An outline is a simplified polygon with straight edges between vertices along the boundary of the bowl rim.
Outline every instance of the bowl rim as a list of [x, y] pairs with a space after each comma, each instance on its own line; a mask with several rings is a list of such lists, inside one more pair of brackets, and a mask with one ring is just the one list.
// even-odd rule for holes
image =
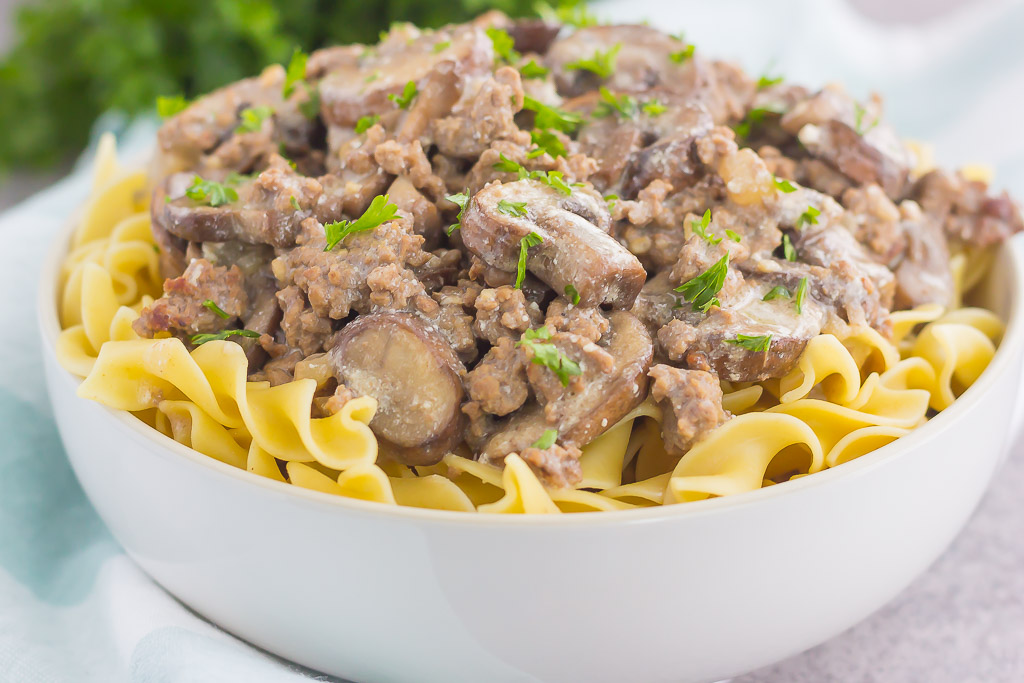
[[[679, 504], [559, 515], [474, 513], [386, 504], [329, 494], [266, 478], [222, 462], [184, 445], [154, 429], [128, 412], [95, 403], [110, 419], [114, 428], [146, 446], [149, 453], [165, 459], [184, 459], [217, 475], [228, 477], [245, 485], [260, 487], [269, 493], [320, 506], [328, 506], [353, 513], [437, 524], [485, 526], [598, 526], [660, 522], [688, 516], [700, 516], [752, 505], [781, 496], [795, 496], [800, 492], [855, 478], [894, 461], [942, 431], [967, 418], [999, 376], [1008, 371], [1024, 343], [1024, 234], [1017, 234], [1001, 246], [1007, 253], [1011, 283], [1005, 333], [990, 364], [976, 381], [949, 407], [909, 433], [884, 446], [852, 460], [805, 477], [737, 494]], [[82, 211], [80, 206], [68, 218], [54, 236], [41, 264], [37, 298], [37, 320], [47, 364], [58, 373], [60, 381], [75, 393], [82, 380], [61, 366], [56, 357], [56, 341], [61, 331], [58, 316], [58, 277], [70, 248], [72, 237]], [[1011, 429], [1015, 429], [1020, 400], [1018, 395]]]

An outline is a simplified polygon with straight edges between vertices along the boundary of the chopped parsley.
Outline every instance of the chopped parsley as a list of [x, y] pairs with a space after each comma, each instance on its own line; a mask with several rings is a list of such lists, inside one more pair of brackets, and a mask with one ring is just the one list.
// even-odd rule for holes
[[207, 299], [201, 304], [206, 308], [214, 313], [218, 316], [223, 319], [227, 319], [231, 317], [231, 316], [217, 305], [213, 300]]
[[821, 214], [820, 210], [812, 206], [808, 206], [806, 210], [798, 217], [795, 226], [797, 229], [801, 229], [805, 225], [819, 224], [817, 217]]
[[739, 334], [733, 339], [725, 340], [726, 342], [754, 352], [765, 352], [769, 349], [772, 338], [772, 334], [754, 336], [750, 335]]
[[373, 82], [377, 80], [382, 76], [380, 70], [376, 70], [364, 78], [363, 81], [365, 83], [369, 83]]
[[566, 68], [572, 70], [585, 70], [595, 74], [600, 78], [605, 79], [609, 77], [614, 73], [616, 57], [622, 47], [622, 43], [617, 43], [605, 52], [599, 50], [595, 51], [594, 56], [588, 59], [580, 59], [566, 64]]
[[376, 114], [363, 116], [356, 122], [355, 131], [358, 135], [364, 133], [379, 121], [380, 116]]
[[[525, 278], [528, 252], [529, 247], [540, 245], [544, 239], [538, 234], [534, 232], [530, 232], [520, 240], [520, 252], [517, 267], [517, 274], [515, 284], [515, 289], [520, 289]], [[499, 210], [501, 204], [499, 201]]]
[[520, 54], [513, 49], [514, 42], [512, 38], [506, 30], [492, 26], [486, 29], [486, 34], [492, 41], [495, 53], [499, 59], [511, 64], [517, 62], [520, 58]]
[[865, 107], [858, 102], [854, 102], [855, 112], [855, 131], [860, 135], [864, 135], [879, 124], [879, 119], [877, 118], [864, 128], [864, 118], [867, 112]]
[[773, 183], [777, 189], [784, 193], [791, 193], [796, 191], [797, 187], [792, 182], [787, 179], [773, 176]]
[[554, 158], [567, 156], [567, 151], [564, 144], [561, 139], [550, 130], [534, 129], [531, 133], [531, 139], [533, 144], [537, 145], [537, 149], [530, 152], [530, 154], [540, 149], [540, 154], [536, 154], [535, 156], [546, 153]]
[[731, 240], [738, 243], [742, 239], [740, 235], [734, 231], [730, 229], [726, 229], [725, 232], [727, 237]]
[[571, 195], [572, 190], [568, 183], [564, 180], [564, 176], [562, 172], [556, 171], [534, 171], [530, 173], [530, 178], [540, 181], [557, 190], [567, 196]]
[[411, 103], [418, 93], [417, 85], [414, 80], [410, 80], [405, 85], [401, 94], [392, 93], [388, 95], [388, 99], [396, 104], [399, 109], [408, 109]]
[[706, 313], [711, 306], [721, 304], [716, 296], [723, 287], [727, 272], [729, 255], [727, 254], [701, 274], [684, 283], [674, 290], [682, 294], [684, 299], [692, 304], [693, 310]]
[[567, 298], [569, 298], [574, 305], [578, 305], [580, 300], [580, 295], [578, 291], [573, 284], [567, 284], [564, 289], [564, 292]]
[[169, 118], [179, 113], [187, 108], [190, 103], [181, 95], [175, 95], [173, 96], [158, 96], [156, 99], [156, 107], [158, 115], [162, 118]]
[[758, 79], [756, 87], [759, 91], [781, 83], [783, 80], [782, 76], [776, 77], [771, 77], [767, 75], [763, 75]]
[[575, 112], [567, 112], [542, 103], [531, 96], [525, 95], [523, 109], [535, 112], [535, 119], [534, 124], [536, 128], [546, 129], [551, 128], [571, 135], [583, 123], [583, 117]]
[[[517, 174], [519, 180], [530, 179], [539, 181], [561, 192], [567, 196], [571, 194], [571, 187], [564, 179], [563, 173], [558, 171], [528, 171], [520, 164], [501, 153], [500, 160], [491, 166], [498, 171]], [[509, 202], [502, 200], [498, 202], [500, 211], [502, 203], [509, 204], [521, 204], [525, 207], [525, 203]]]
[[454, 231], [461, 228], [461, 222], [466, 208], [469, 202], [468, 189], [461, 193], [447, 195], [446, 199], [456, 204], [460, 210], [456, 218], [456, 222], [447, 228], [446, 232], [448, 236], [452, 235]]
[[801, 314], [803, 309], [803, 305], [807, 295], [808, 283], [807, 276], [801, 278], [796, 292], [794, 301], [795, 303], [797, 313]]
[[656, 99], [651, 99], [643, 104], [641, 108], [644, 114], [651, 116], [658, 116], [664, 113], [668, 110], [667, 106], [661, 103]]
[[782, 241], [783, 252], [784, 256], [787, 261], [794, 262], [797, 260], [798, 256], [797, 252], [788, 234], [783, 234]]
[[556, 442], [559, 433], [557, 429], [546, 429], [540, 438], [537, 439], [531, 446], [531, 448], [535, 448], [543, 450], [552, 447]]
[[451, 41], [447, 40], [438, 43], [433, 46], [432, 51], [435, 55], [445, 50], [451, 46]]
[[[502, 199], [498, 202], [497, 207], [498, 212], [514, 217], [523, 217], [527, 215], [526, 206], [527, 206], [526, 202], [515, 202]], [[521, 263], [523, 258], [521, 255]]]
[[190, 340], [191, 343], [198, 346], [211, 341], [226, 340], [232, 336], [241, 336], [251, 338], [257, 338], [261, 336], [260, 332], [244, 329], [230, 329], [213, 334], [205, 333], [193, 335]]
[[290, 198], [290, 204], [295, 211], [300, 211], [301, 209], [298, 201], [293, 194]]
[[207, 204], [212, 207], [220, 206], [238, 200], [238, 194], [234, 189], [218, 182], [203, 179], [196, 174], [191, 185], [186, 189], [185, 194], [188, 198], [202, 204]]
[[777, 107], [758, 107], [750, 110], [741, 122], [736, 125], [733, 129], [737, 136], [743, 138], [749, 137], [754, 127], [762, 123], [768, 115], [782, 113], [781, 109]]
[[354, 221], [345, 220], [332, 222], [324, 225], [326, 244], [324, 251], [329, 251], [351, 234], [373, 230], [396, 216], [397, 206], [389, 202], [389, 195], [382, 195], [374, 198], [369, 206], [362, 216]]
[[672, 61], [678, 64], [682, 64], [693, 57], [695, 51], [695, 47], [693, 44], [689, 44], [682, 50], [671, 53], [669, 56]]
[[593, 112], [593, 116], [597, 118], [603, 118], [617, 112], [620, 116], [627, 119], [631, 119], [635, 118], [639, 110], [637, 100], [629, 94], [615, 95], [602, 85], [599, 91], [601, 100]]
[[296, 47], [292, 55], [286, 70], [286, 75], [282, 90], [282, 95], [284, 99], [290, 97], [300, 83], [304, 84], [305, 79], [308, 55]]
[[621, 198], [616, 194], [610, 194], [603, 197], [608, 206], [609, 213], [610, 212], [614, 211], [615, 203]]
[[598, 25], [596, 17], [588, 11], [585, 0], [560, 0], [557, 4], [557, 8], [553, 8], [549, 3], [543, 0], [539, 0], [535, 3], [534, 8], [538, 15], [546, 21], [580, 28]]
[[517, 162], [506, 157], [504, 153], [500, 153], [500, 160], [492, 165], [494, 169], [502, 172], [515, 173], [519, 174], [521, 179], [527, 177], [528, 174], [525, 168]]
[[237, 185], [251, 180], [258, 175], [257, 173], [251, 174], [241, 174], [236, 171], [230, 171], [225, 178], [225, 183], [231, 185]]
[[537, 63], [535, 59], [531, 59], [531, 60], [519, 68], [521, 76], [526, 79], [541, 78], [545, 77], [549, 72], [548, 68]]
[[571, 376], [581, 375], [582, 371], [577, 363], [564, 354], [555, 344], [548, 342], [552, 334], [546, 325], [535, 330], [527, 328], [522, 339], [515, 345], [528, 347], [533, 353], [532, 363], [545, 366], [554, 372], [563, 386], [568, 386]]
[[770, 301], [779, 298], [791, 298], [792, 295], [787, 288], [781, 285], [779, 285], [774, 287], [763, 296], [762, 301]]
[[259, 106], [243, 109], [240, 114], [241, 123], [235, 130], [236, 133], [247, 133], [259, 131], [262, 127], [264, 121], [273, 114], [273, 110], [267, 106]]
[[708, 234], [707, 230], [711, 221], [711, 210], [707, 209], [699, 222], [691, 222], [691, 228], [694, 234], [698, 235], [706, 241], [713, 245], [720, 243], [723, 239], [712, 234]]

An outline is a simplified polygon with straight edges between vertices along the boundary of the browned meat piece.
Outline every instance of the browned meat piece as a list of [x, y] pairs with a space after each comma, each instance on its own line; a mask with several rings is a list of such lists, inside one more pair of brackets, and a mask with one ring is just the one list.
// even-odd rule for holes
[[[159, 332], [169, 332], [186, 335], [217, 332], [231, 327], [235, 319], [244, 314], [248, 303], [241, 270], [236, 266], [229, 268], [214, 266], [206, 259], [198, 259], [190, 263], [181, 276], [164, 281], [164, 295], [142, 310], [139, 317], [133, 324], [133, 329], [142, 337], [152, 337]], [[229, 317], [223, 318], [212, 309], [203, 305], [207, 301], [211, 301]]]
[[[600, 195], [585, 187], [573, 188], [571, 195], [566, 196], [556, 189], [534, 180], [523, 180], [511, 183], [489, 185], [473, 197], [463, 217], [461, 236], [467, 248], [490, 266], [511, 273], [516, 272], [522, 240], [532, 233], [540, 237], [543, 242], [529, 249], [526, 268], [558, 292], [563, 292], [571, 284], [580, 295], [580, 306], [607, 304], [617, 308], [630, 308], [643, 284], [645, 273], [637, 258], [607, 234], [610, 220], [606, 204]], [[514, 202], [523, 207], [524, 216], [509, 215], [508, 208]]]
[[406, 266], [413, 259], [422, 256], [423, 237], [411, 233], [406, 219], [387, 222], [371, 231], [353, 234], [331, 251], [324, 251], [326, 241], [323, 227], [312, 218], [303, 223], [297, 247], [281, 254], [272, 264], [274, 274], [283, 287], [294, 284], [304, 291], [317, 315], [337, 320], [345, 319], [353, 309], [360, 313], [372, 312], [374, 305], [389, 308], [404, 308], [410, 297], [424, 294], [423, 286]]
[[872, 184], [861, 187], [847, 189], [842, 196], [842, 202], [847, 211], [847, 219], [846, 225], [875, 261], [890, 268], [899, 260], [907, 246], [906, 238], [900, 224], [901, 216], [900, 209], [892, 203], [879, 186]]
[[302, 291], [294, 285], [280, 290], [277, 294], [277, 299], [283, 312], [283, 316], [280, 325], [288, 346], [301, 351], [303, 358], [321, 350], [325, 341], [333, 332], [330, 319], [319, 316], [310, 308]]
[[241, 181], [235, 188], [239, 199], [216, 207], [188, 198], [185, 194], [186, 189], [193, 181], [194, 175], [180, 174], [169, 179], [167, 185], [168, 201], [155, 201], [152, 207], [153, 221], [169, 232], [184, 239], [199, 242], [223, 242], [235, 240], [256, 244], [270, 244], [277, 247], [286, 247], [294, 245], [301, 221], [309, 217], [322, 192], [322, 186], [314, 179], [297, 175], [281, 157], [275, 157], [269, 168], [254, 179]]
[[576, 446], [563, 446], [556, 443], [545, 449], [530, 447], [525, 449], [520, 456], [537, 474], [542, 481], [549, 486], [556, 488], [569, 488], [582, 479], [582, 471], [579, 460], [583, 452]]
[[[636, 317], [626, 311], [615, 311], [609, 315], [611, 326], [604, 349], [614, 359], [614, 368], [610, 373], [596, 367], [585, 373], [577, 389], [565, 392], [561, 397], [545, 406], [535, 403], [529, 404], [513, 414], [500, 425], [500, 430], [490, 436], [479, 450], [479, 459], [485, 463], [500, 464], [506, 455], [513, 452], [521, 453], [540, 438], [547, 429], [558, 429], [558, 443], [564, 447], [585, 445], [612, 426], [646, 397], [648, 371], [652, 356], [652, 342], [644, 327]], [[558, 415], [558, 422], [549, 422], [546, 415]]]
[[418, 140], [408, 143], [400, 143], [394, 140], [389, 140], [378, 145], [374, 151], [374, 158], [383, 170], [389, 174], [407, 177], [414, 187], [422, 191], [433, 201], [440, 201], [446, 191], [445, 182], [434, 173], [421, 144]]
[[919, 206], [910, 200], [901, 204], [902, 227], [907, 245], [903, 258], [895, 269], [896, 287], [894, 310], [903, 310], [930, 303], [936, 303], [946, 306], [951, 303], [954, 290], [952, 274], [950, 268], [950, 255], [945, 233], [936, 219], [931, 215], [922, 213]]
[[[568, 332], [555, 332], [546, 343], [555, 348], [560, 355], [575, 363], [581, 369], [581, 374], [569, 377], [566, 383], [547, 366], [531, 362], [527, 367], [527, 377], [539, 403], [545, 406], [545, 417], [550, 422], [559, 422], [565, 407], [565, 402], [558, 402], [561, 397], [582, 391], [586, 383], [592, 381], [600, 375], [614, 372], [616, 366], [615, 359], [607, 350], [589, 339]], [[525, 352], [528, 362], [537, 360], [531, 346], [525, 346]]]
[[[400, 95], [410, 81], [417, 85], [418, 94], [409, 107], [403, 127], [413, 134], [406, 139], [419, 137], [415, 129], [423, 130], [430, 119], [446, 115], [459, 96], [463, 79], [488, 73], [494, 61], [492, 42], [482, 29], [468, 25], [430, 33], [420, 33], [415, 28], [401, 27], [392, 30], [381, 44], [365, 52], [356, 64], [344, 63], [336, 65], [319, 84], [323, 116], [329, 124], [352, 127], [363, 116], [386, 113], [397, 108], [388, 95]], [[435, 47], [446, 42], [447, 46], [435, 51]]]
[[501, 67], [494, 74], [467, 82], [462, 96], [452, 109], [451, 115], [431, 121], [433, 141], [441, 153], [457, 158], [476, 159], [496, 140], [509, 140], [523, 146], [530, 145], [530, 135], [517, 127], [514, 120], [515, 115], [523, 106], [523, 90], [519, 72], [511, 67]]
[[410, 313], [383, 313], [359, 317], [345, 326], [336, 345], [328, 354], [337, 379], [357, 396], [368, 395], [378, 400], [378, 407], [370, 426], [379, 439], [382, 455], [408, 465], [434, 464], [463, 439], [465, 420], [460, 408], [463, 397], [462, 377], [466, 370], [443, 337], [431, 326]]
[[827, 163], [858, 184], [879, 184], [890, 198], [899, 199], [905, 191], [912, 162], [910, 155], [891, 128], [881, 121], [881, 101], [876, 95], [862, 108], [841, 87], [829, 86], [796, 105], [782, 118], [781, 125], [784, 130], [795, 136], [810, 155]]
[[411, 218], [415, 234], [424, 235], [426, 248], [435, 248], [441, 241], [442, 236], [441, 227], [441, 215], [436, 206], [414, 187], [407, 177], [402, 176], [395, 179], [388, 190], [389, 201], [394, 204], [405, 214]]
[[1010, 236], [1024, 229], [1020, 208], [1005, 192], [995, 196], [989, 194], [987, 183], [967, 180], [961, 175], [935, 170], [920, 178], [912, 189], [911, 196], [918, 201], [925, 212], [935, 217], [944, 228], [948, 238], [973, 247], [985, 248], [1001, 242]]
[[653, 381], [650, 394], [662, 411], [662, 433], [666, 449], [671, 455], [682, 456], [698, 441], [731, 417], [722, 405], [722, 390], [717, 378], [710, 373], [698, 370], [683, 370], [665, 365], [655, 365], [648, 372]]
[[515, 346], [515, 342], [509, 337], [502, 337], [497, 342], [484, 357], [467, 375], [465, 379], [466, 390], [471, 400], [477, 402], [482, 410], [497, 416], [504, 416], [520, 408], [528, 398], [529, 392], [526, 375], [524, 352]]
[[322, 224], [341, 220], [346, 216], [359, 216], [366, 210], [374, 198], [384, 193], [390, 179], [375, 163], [370, 172], [362, 173], [340, 170], [336, 173], [322, 176], [317, 179], [323, 189], [313, 208], [313, 214]]
[[563, 298], [559, 297], [550, 304], [546, 312], [545, 325], [553, 331], [569, 332], [597, 343], [610, 329], [610, 324], [607, 317], [601, 309], [596, 307], [582, 307], [575, 305]]
[[473, 329], [479, 337], [495, 345], [503, 337], [519, 338], [524, 331], [540, 321], [541, 313], [536, 303], [528, 302], [521, 290], [506, 285], [493, 289], [483, 289], [475, 299], [476, 317]]

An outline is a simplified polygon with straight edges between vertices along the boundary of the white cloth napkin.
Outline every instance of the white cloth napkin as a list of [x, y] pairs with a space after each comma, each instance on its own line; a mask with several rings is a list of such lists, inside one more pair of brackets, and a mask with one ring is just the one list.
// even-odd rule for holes
[[[53, 234], [88, 192], [87, 163], [73, 175], [0, 217], [0, 350], [0, 558], [0, 681], [16, 683], [56, 682], [93, 683], [279, 682], [306, 680], [314, 675], [260, 652], [206, 623], [157, 587], [124, 555], [82, 494], [63, 454], [43, 388], [34, 306], [38, 266]], [[919, 28], [882, 27], [862, 18], [840, 0], [706, 1], [628, 0], [599, 5], [600, 16], [633, 22], [646, 18], [662, 29], [684, 32], [706, 54], [736, 58], [756, 73], [764, 69], [810, 85], [841, 79], [857, 97], [875, 88], [887, 97], [889, 118], [904, 136], [935, 141], [938, 160], [946, 164], [987, 163], [996, 168], [996, 183], [1024, 195], [1024, 137], [1019, 126], [1024, 100], [1024, 5], [1007, 1], [977, 2], [969, 9]], [[152, 143], [152, 122], [132, 126], [121, 140], [123, 156], [141, 160]]]

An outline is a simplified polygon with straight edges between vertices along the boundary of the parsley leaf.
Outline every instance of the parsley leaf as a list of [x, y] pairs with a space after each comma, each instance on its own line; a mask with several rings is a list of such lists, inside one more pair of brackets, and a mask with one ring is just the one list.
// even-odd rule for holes
[[[538, 234], [534, 232], [530, 232], [520, 240], [520, 252], [517, 267], [517, 277], [514, 285], [516, 289], [520, 289], [525, 278], [528, 252], [529, 247], [540, 245], [544, 239]], [[499, 210], [501, 204], [499, 201]]]
[[728, 343], [736, 345], [753, 352], [765, 352], [769, 349], [772, 338], [771, 334], [755, 336], [751, 335], [738, 334], [734, 339], [724, 340]]
[[542, 18], [551, 23], [557, 23], [580, 28], [598, 25], [596, 17], [588, 11], [585, 0], [560, 0], [557, 4], [557, 9], [551, 7], [551, 5], [543, 0], [538, 0], [534, 5], [535, 12]]
[[641, 108], [644, 114], [651, 116], [658, 116], [664, 113], [668, 110], [667, 106], [661, 103], [656, 99], [651, 99], [643, 104]]
[[610, 194], [603, 197], [608, 206], [609, 212], [614, 211], [615, 203], [621, 198], [616, 194]]
[[189, 341], [194, 345], [201, 345], [210, 341], [225, 340], [232, 336], [241, 336], [251, 338], [257, 338], [261, 336], [259, 332], [243, 329], [230, 329], [213, 334], [205, 333], [193, 335]]
[[486, 34], [492, 41], [495, 53], [499, 60], [503, 60], [507, 63], [516, 63], [520, 58], [520, 54], [513, 49], [514, 42], [512, 38], [506, 30], [492, 26], [486, 29]]
[[629, 94], [615, 95], [605, 87], [601, 86], [599, 90], [601, 100], [593, 112], [593, 116], [597, 118], [602, 118], [611, 115], [616, 112], [624, 118], [629, 119], [635, 118], [639, 109], [638, 104], [635, 98]]
[[583, 123], [583, 117], [575, 112], [567, 112], [542, 103], [527, 94], [524, 98], [524, 109], [535, 112], [534, 126], [541, 129], [552, 128], [571, 135]]
[[573, 284], [567, 284], [564, 289], [564, 292], [567, 298], [568, 298], [572, 301], [573, 305], [578, 305], [580, 300], [580, 295], [578, 291]]
[[247, 133], [259, 131], [262, 127], [264, 121], [273, 114], [273, 110], [269, 106], [250, 107], [242, 110], [240, 114], [241, 121], [239, 126], [235, 130], [236, 133]]
[[572, 193], [571, 187], [566, 183], [562, 172], [556, 171], [534, 171], [530, 173], [530, 178], [542, 182], [568, 196]]
[[546, 153], [554, 158], [567, 156], [567, 151], [561, 139], [550, 130], [544, 130], [536, 129], [531, 132], [531, 140], [541, 151], [541, 153]]
[[767, 75], [762, 75], [758, 80], [756, 86], [758, 90], [762, 90], [771, 87], [780, 83], [783, 81], [783, 77], [770, 77]]
[[258, 175], [258, 173], [248, 174], [241, 174], [236, 171], [230, 171], [225, 178], [225, 184], [232, 185], [238, 185], [244, 182], [250, 181]]
[[[519, 180], [530, 179], [538, 181], [558, 190], [567, 196], [571, 194], [571, 187], [565, 182], [563, 172], [555, 171], [528, 171], [519, 163], [506, 157], [502, 152], [499, 161], [491, 166], [498, 171], [517, 174]], [[502, 199], [499, 203], [499, 211], [503, 204], [510, 205], [526, 204], [517, 202], [508, 202]]]
[[[498, 212], [514, 217], [523, 217], [527, 215], [526, 206], [527, 206], [526, 202], [514, 202], [502, 199], [498, 202], [497, 207]], [[520, 256], [520, 261], [522, 262], [524, 256]]]
[[782, 240], [783, 254], [787, 261], [794, 262], [797, 260], [798, 256], [797, 252], [788, 234], [783, 234]]
[[285, 100], [294, 92], [298, 84], [304, 83], [305, 79], [308, 55], [296, 47], [292, 55], [286, 71], [286, 75], [282, 90], [282, 95]]
[[777, 189], [784, 193], [791, 193], [796, 191], [797, 187], [790, 181], [784, 178], [780, 178], [776, 176], [773, 176], [773, 183]]
[[401, 109], [408, 109], [411, 103], [418, 93], [418, 89], [415, 81], [410, 80], [405, 85], [401, 94], [397, 94], [393, 93], [388, 95], [388, 99], [393, 102]]
[[546, 325], [536, 330], [526, 329], [522, 339], [515, 345], [528, 347], [533, 353], [532, 363], [545, 366], [554, 372], [563, 386], [568, 386], [571, 376], [581, 375], [582, 371], [577, 363], [564, 354], [555, 344], [545, 341], [551, 339], [551, 333]]
[[206, 308], [214, 313], [218, 316], [223, 319], [227, 319], [232, 317], [222, 309], [211, 299], [207, 299], [201, 304]]
[[381, 77], [381, 70], [376, 70], [364, 78], [363, 81], [365, 83], [369, 83], [373, 82], [377, 80]]
[[728, 269], [729, 254], [727, 254], [701, 274], [684, 283], [674, 290], [683, 294], [684, 299], [692, 304], [693, 310], [706, 313], [711, 306], [720, 304], [716, 296], [723, 286]]
[[860, 135], [864, 135], [878, 125], [880, 121], [878, 118], [874, 119], [865, 129], [864, 124], [864, 118], [867, 112], [865, 107], [858, 102], [854, 102], [855, 112], [855, 131]]
[[792, 295], [787, 288], [781, 285], [779, 285], [774, 287], [763, 296], [762, 301], [770, 301], [779, 298], [791, 298]]
[[360, 118], [357, 122], [355, 127], [355, 131], [358, 135], [364, 133], [379, 121], [380, 116], [376, 114], [372, 115], [367, 115]]
[[537, 63], [535, 59], [531, 59], [531, 60], [519, 68], [521, 76], [526, 79], [541, 78], [545, 77], [549, 72], [548, 68]]
[[537, 439], [531, 446], [531, 448], [535, 448], [543, 450], [549, 448], [555, 444], [559, 433], [557, 429], [546, 429], [540, 438]]
[[726, 229], [725, 232], [727, 237], [731, 240], [738, 243], [742, 239], [740, 235], [734, 231], [730, 229]]
[[369, 206], [362, 216], [354, 221], [343, 220], [326, 224], [324, 227], [327, 243], [323, 251], [329, 251], [351, 234], [373, 230], [396, 216], [397, 206], [389, 202], [389, 195], [382, 195], [374, 198]]
[[720, 243], [723, 239], [712, 234], [707, 234], [707, 228], [709, 227], [711, 219], [711, 212], [708, 208], [699, 222], [691, 222], [691, 228], [694, 234], [698, 235], [706, 241], [713, 245]]
[[298, 201], [294, 195], [290, 197], [290, 204], [295, 211], [300, 211], [301, 209]]
[[469, 201], [468, 188], [464, 192], [455, 194], [447, 195], [446, 199], [456, 204], [460, 209], [455, 223], [447, 228], [446, 232], [448, 236], [452, 235], [454, 231], [461, 228], [461, 222], [465, 211]]
[[502, 172], [513, 173], [517, 173], [520, 177], [520, 179], [527, 177], [528, 174], [525, 168], [517, 162], [506, 157], [504, 153], [500, 153], [500, 160], [492, 165], [494, 169]]
[[434, 54], [438, 54], [451, 46], [451, 40], [447, 40], [438, 43], [433, 46], [432, 51]]
[[622, 47], [622, 43], [617, 43], [605, 52], [597, 50], [592, 58], [586, 59], [580, 59], [566, 64], [566, 68], [572, 70], [584, 70], [589, 71], [595, 74], [600, 78], [605, 79], [609, 77], [614, 73], [616, 57]]
[[689, 44], [682, 50], [670, 54], [669, 56], [672, 61], [678, 64], [682, 64], [693, 57], [695, 51], [695, 47], [693, 44]]
[[807, 295], [808, 283], [807, 276], [801, 278], [795, 296], [795, 305], [798, 314], [801, 314], [803, 309], [803, 305]]
[[169, 118], [177, 114], [189, 107], [190, 102], [181, 95], [175, 95], [173, 96], [158, 96], [156, 99], [156, 108], [159, 116], [164, 119]]
[[805, 225], [819, 224], [817, 217], [821, 214], [820, 210], [812, 206], [808, 206], [806, 210], [798, 217], [795, 226], [797, 229], [801, 229]]
[[185, 194], [188, 198], [199, 203], [205, 203], [212, 207], [216, 207], [238, 200], [238, 194], [234, 189], [218, 182], [205, 180], [196, 174], [191, 185], [186, 189]]

